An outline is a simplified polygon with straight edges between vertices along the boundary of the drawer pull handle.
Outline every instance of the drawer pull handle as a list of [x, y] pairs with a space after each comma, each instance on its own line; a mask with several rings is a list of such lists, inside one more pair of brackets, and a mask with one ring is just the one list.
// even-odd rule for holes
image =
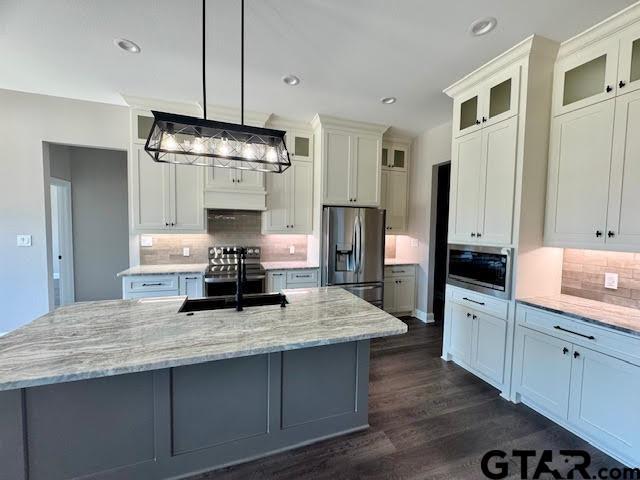
[[595, 337], [591, 335], [587, 335], [572, 331], [561, 327], [562, 326], [557, 325], [553, 328], [559, 330], [586, 338], [590, 340], [595, 340]]
[[309, 278], [312, 276], [310, 275], [301, 275], [297, 274], [296, 277], [297, 278]]
[[161, 286], [164, 284], [160, 282], [157, 283], [143, 283], [142, 285], [143, 287], [152, 286]]
[[466, 297], [463, 297], [463, 301], [464, 300], [480, 305], [484, 306], [486, 304], [483, 302], [476, 301]]
[[405, 273], [405, 271], [403, 270], [392, 270], [392, 273]]
[[197, 277], [185, 277], [186, 280], [196, 280], [199, 278]]

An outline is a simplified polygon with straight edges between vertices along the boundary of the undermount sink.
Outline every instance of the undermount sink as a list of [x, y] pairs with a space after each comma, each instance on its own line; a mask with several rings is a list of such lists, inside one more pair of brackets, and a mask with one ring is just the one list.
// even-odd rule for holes
[[[236, 301], [235, 296], [216, 296], [211, 297], [191, 299], [187, 298], [178, 311], [178, 313], [224, 309], [236, 309]], [[271, 293], [267, 294], [244, 294], [242, 303], [243, 307], [248, 307], [272, 305], [279, 305], [284, 308], [288, 302], [285, 295], [278, 293]]]

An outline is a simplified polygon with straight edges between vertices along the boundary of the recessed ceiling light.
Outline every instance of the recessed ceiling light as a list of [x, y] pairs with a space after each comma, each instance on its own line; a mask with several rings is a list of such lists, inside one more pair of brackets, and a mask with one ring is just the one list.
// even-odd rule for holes
[[141, 49], [137, 44], [127, 39], [121, 39], [116, 39], [114, 40], [114, 44], [124, 51], [131, 53], [138, 53], [142, 50]]
[[396, 97], [384, 97], [379, 101], [384, 104], [392, 104], [396, 102], [397, 101]]
[[484, 17], [486, 18], [479, 19], [473, 22], [469, 28], [469, 33], [473, 36], [481, 36], [487, 34], [493, 30], [494, 30], [497, 25], [497, 19], [494, 17]]
[[294, 86], [299, 84], [300, 82], [300, 78], [294, 75], [290, 74], [283, 77], [282, 76], [282, 81], [286, 84], [290, 86]]

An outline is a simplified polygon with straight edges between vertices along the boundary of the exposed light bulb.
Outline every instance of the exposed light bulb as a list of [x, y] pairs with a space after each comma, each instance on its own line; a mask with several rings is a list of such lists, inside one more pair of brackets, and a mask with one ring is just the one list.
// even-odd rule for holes
[[250, 144], [245, 144], [245, 145], [242, 151], [243, 153], [243, 157], [247, 159], [254, 159], [255, 157], [255, 152], [253, 146]]
[[195, 153], [204, 153], [205, 149], [205, 143], [201, 137], [195, 137], [193, 141], [191, 148], [191, 150]]
[[219, 145], [219, 154], [223, 156], [228, 156], [231, 150], [231, 148], [227, 139], [225, 137]]
[[267, 156], [266, 154], [267, 161], [272, 162], [276, 162], [277, 160], [277, 153], [275, 148], [273, 147], [269, 147], [267, 151]]
[[165, 134], [162, 139], [161, 146], [162, 149], [165, 150], [175, 151], [178, 150], [178, 145], [173, 134]]

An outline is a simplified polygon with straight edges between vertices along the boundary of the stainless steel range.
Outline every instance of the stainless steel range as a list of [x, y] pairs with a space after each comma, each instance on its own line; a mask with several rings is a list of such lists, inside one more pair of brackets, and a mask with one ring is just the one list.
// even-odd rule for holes
[[[234, 295], [236, 291], [238, 256], [237, 251], [242, 247], [236, 246], [213, 246], [209, 248], [209, 266], [204, 278], [207, 296]], [[244, 284], [244, 293], [264, 293], [266, 273], [260, 264], [260, 259], [261, 251], [260, 247], [245, 247], [247, 252], [245, 261], [246, 275], [246, 281]]]

